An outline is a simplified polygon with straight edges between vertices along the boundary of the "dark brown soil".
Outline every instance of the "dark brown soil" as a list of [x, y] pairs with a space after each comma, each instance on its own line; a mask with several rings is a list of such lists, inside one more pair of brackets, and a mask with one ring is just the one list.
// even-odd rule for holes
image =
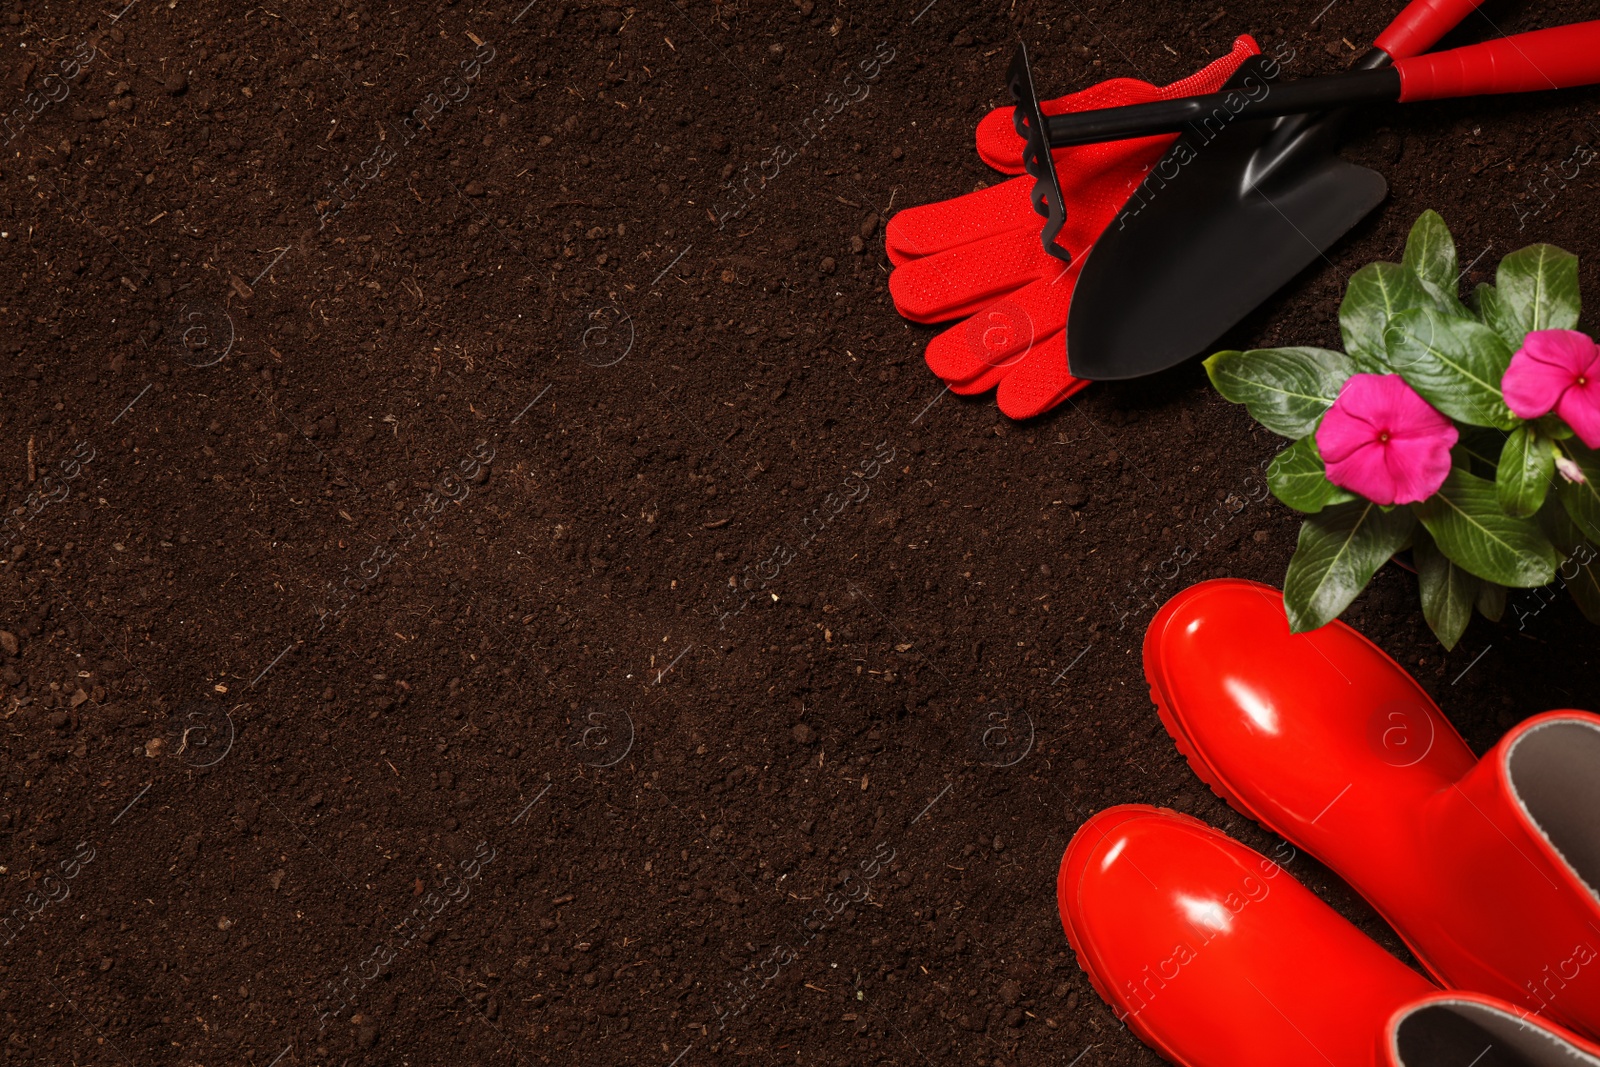
[[[143, 0], [127, 8], [10, 0], [0, 20], [9, 137], [0, 170], [0, 462], [9, 514], [0, 577], [4, 718], [0, 821], [0, 1060], [8, 1064], [703, 1063], [729, 1056], [783, 1063], [1155, 1063], [1091, 992], [1061, 936], [1052, 886], [1062, 847], [1088, 812], [1137, 800], [1193, 812], [1269, 852], [1277, 843], [1213, 799], [1181, 762], [1146, 699], [1138, 643], [1154, 605], [1186, 584], [1220, 574], [1280, 581], [1297, 524], [1252, 481], [1277, 444], [1187, 366], [1156, 380], [1099, 388], [1027, 425], [942, 393], [920, 361], [929, 330], [901, 322], [887, 299], [880, 224], [890, 211], [993, 182], [970, 146], [1020, 32], [1057, 92], [1117, 74], [1174, 80], [1248, 32], [1297, 49], [1296, 75], [1339, 69], [1374, 37], [1395, 3], [1301, 3], [933, 4], [745, 2], [214, 5]], [[1390, 176], [1393, 201], [1228, 342], [1338, 344], [1334, 308], [1356, 266], [1398, 254], [1411, 220], [1435, 206], [1454, 228], [1475, 284], [1506, 251], [1543, 239], [1584, 255], [1585, 291], [1599, 295], [1595, 173], [1560, 166], [1596, 137], [1597, 92], [1371, 111], [1354, 126], [1348, 154]], [[1566, 603], [1525, 598], [1444, 656], [1424, 627], [1411, 575], [1389, 567], [1348, 617], [1422, 678], [1476, 747], [1538, 710], [1593, 701], [1595, 634]], [[1505, 32], [1600, 16], [1600, 2], [1489, 4]], [[1400, 947], [1343, 885], [1303, 855], [1288, 867], [1392, 949]], [[846, 101], [769, 183], [741, 184], [833, 94]]]

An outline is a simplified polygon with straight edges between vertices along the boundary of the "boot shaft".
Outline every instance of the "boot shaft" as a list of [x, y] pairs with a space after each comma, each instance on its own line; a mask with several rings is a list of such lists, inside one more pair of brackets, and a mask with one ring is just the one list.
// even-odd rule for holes
[[1380, 1067], [1600, 1067], [1600, 1050], [1566, 1030], [1519, 1015], [1510, 1005], [1476, 994], [1446, 993], [1428, 997], [1395, 1013], [1381, 1035], [1375, 1063]]
[[1569, 711], [1544, 714], [1517, 726], [1457, 784], [1440, 792], [1424, 807], [1419, 825], [1416, 877], [1430, 877], [1439, 890], [1431, 899], [1412, 899], [1401, 918], [1412, 940], [1428, 946], [1429, 965], [1454, 985], [1493, 992], [1530, 1014], [1557, 1020], [1592, 1034], [1600, 1032], [1600, 898], [1593, 887], [1600, 883], [1600, 717]]

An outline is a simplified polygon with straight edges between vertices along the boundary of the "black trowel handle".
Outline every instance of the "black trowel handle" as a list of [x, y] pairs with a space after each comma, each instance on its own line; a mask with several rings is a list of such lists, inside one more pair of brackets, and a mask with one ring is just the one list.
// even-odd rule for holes
[[1397, 59], [1392, 67], [1355, 71], [1280, 84], [1249, 76], [1237, 89], [1189, 98], [1060, 115], [1045, 119], [1045, 130], [1051, 149], [1190, 130], [1212, 137], [1235, 119], [1272, 117], [1377, 102], [1404, 102], [1575, 87], [1600, 83], [1600, 20], [1526, 33], [1443, 52]]
[[1396, 67], [1362, 70], [1278, 84], [1250, 74], [1238, 88], [1187, 98], [1058, 115], [1044, 120], [1051, 149], [1179, 132], [1192, 128], [1211, 138], [1236, 119], [1273, 117], [1304, 112], [1326, 111], [1355, 104], [1394, 101], [1400, 97], [1401, 79]]

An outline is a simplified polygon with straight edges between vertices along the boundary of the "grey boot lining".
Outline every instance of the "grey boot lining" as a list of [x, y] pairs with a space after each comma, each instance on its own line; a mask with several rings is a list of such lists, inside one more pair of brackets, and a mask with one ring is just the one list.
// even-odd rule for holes
[[1600, 1067], [1600, 1058], [1587, 1054], [1534, 1022], [1520, 1019], [1515, 1014], [1472, 1001], [1429, 1000], [1409, 1013], [1394, 1029], [1390, 1049], [1396, 1067]]
[[1600, 782], [1600, 728], [1580, 719], [1554, 720], [1535, 726], [1513, 742], [1505, 756], [1510, 786], [1522, 808], [1550, 844], [1600, 903]]

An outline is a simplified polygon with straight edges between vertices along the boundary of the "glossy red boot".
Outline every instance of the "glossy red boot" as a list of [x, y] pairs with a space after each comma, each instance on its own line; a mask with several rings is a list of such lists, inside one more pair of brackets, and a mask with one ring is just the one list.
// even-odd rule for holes
[[1149, 807], [1128, 805], [1101, 812], [1080, 827], [1064, 854], [1058, 881], [1058, 904], [1068, 939], [1098, 992], [1133, 1032], [1170, 1062], [1188, 1067], [1371, 1067], [1383, 1028], [1400, 1007], [1438, 990], [1382, 949], [1268, 859], [1194, 819]]
[[1219, 579], [1194, 586], [1172, 599], [1153, 619], [1145, 639], [1145, 668], [1163, 721], [1196, 772], [1228, 803], [1321, 860], [1358, 890], [1401, 935], [1421, 963], [1444, 985], [1483, 992], [1593, 1036], [1600, 1032], [1600, 784], [1600, 717], [1582, 711], [1551, 712], [1523, 722], [1479, 761], [1421, 688], [1395, 663], [1353, 629], [1337, 621], [1309, 634], [1290, 635], [1279, 591], [1256, 583]]
[[1376, 1062], [1380, 1067], [1600, 1067], [1600, 1048], [1561, 1028], [1520, 1013], [1505, 1002], [1474, 993], [1449, 992], [1430, 995], [1395, 1012], [1381, 1033]]

